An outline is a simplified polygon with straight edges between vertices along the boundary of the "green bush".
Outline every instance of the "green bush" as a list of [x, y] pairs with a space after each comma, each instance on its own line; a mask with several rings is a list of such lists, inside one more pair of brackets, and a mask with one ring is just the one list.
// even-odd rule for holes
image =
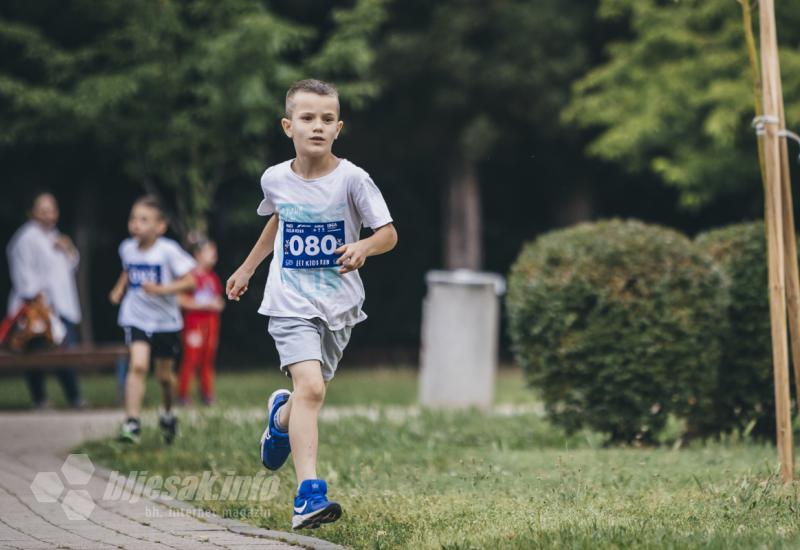
[[729, 322], [723, 341], [722, 358], [714, 400], [717, 426], [720, 431], [734, 429], [745, 430], [754, 421], [754, 434], [772, 436], [775, 432], [774, 389], [773, 379], [765, 233], [763, 222], [733, 225], [698, 235], [695, 241], [697, 246], [718, 263], [730, 281], [730, 299], [727, 311]]
[[711, 259], [697, 252], [690, 240], [675, 231], [634, 221], [611, 220], [552, 232], [525, 246], [511, 271], [507, 298], [510, 332], [516, 357], [525, 370], [529, 383], [541, 390], [549, 416], [571, 432], [585, 426], [608, 433], [612, 441], [653, 440], [670, 413], [687, 419], [692, 426], [702, 426], [713, 409], [711, 398], [716, 387], [716, 375], [720, 357], [720, 336], [724, 329], [727, 292], [721, 274]]

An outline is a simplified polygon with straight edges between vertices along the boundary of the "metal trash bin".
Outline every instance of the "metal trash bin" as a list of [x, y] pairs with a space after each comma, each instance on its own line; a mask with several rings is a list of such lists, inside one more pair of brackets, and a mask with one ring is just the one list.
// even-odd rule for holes
[[423, 303], [422, 333], [419, 386], [419, 402], [424, 407], [453, 409], [475, 407], [488, 410], [493, 403], [498, 351], [500, 311], [499, 297], [505, 292], [505, 279], [497, 274], [464, 270], [449, 271], [429, 271], [426, 276], [428, 291]]

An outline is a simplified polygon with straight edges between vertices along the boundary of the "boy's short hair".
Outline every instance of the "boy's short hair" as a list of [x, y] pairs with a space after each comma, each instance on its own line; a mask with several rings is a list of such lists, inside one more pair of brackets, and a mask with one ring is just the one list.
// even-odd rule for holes
[[216, 247], [217, 245], [214, 240], [200, 234], [195, 234], [188, 237], [187, 241], [189, 249], [193, 256], [197, 254], [201, 251], [207, 246], [212, 246]]
[[154, 209], [157, 213], [159, 218], [164, 221], [168, 221], [166, 213], [159, 198], [153, 194], [148, 194], [140, 197], [133, 203], [132, 208], [139, 206], [143, 206]]
[[316, 79], [305, 79], [296, 82], [290, 86], [286, 94], [285, 109], [286, 118], [291, 119], [294, 108], [292, 99], [295, 94], [302, 91], [307, 92], [314, 93], [318, 95], [336, 97], [338, 103], [338, 92], [336, 88], [333, 84]]

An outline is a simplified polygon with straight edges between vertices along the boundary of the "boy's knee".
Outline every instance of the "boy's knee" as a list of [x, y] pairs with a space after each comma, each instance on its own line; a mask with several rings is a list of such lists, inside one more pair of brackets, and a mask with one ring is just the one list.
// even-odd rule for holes
[[171, 383], [173, 378], [173, 365], [171, 360], [157, 360], [155, 367], [155, 374], [158, 381], [163, 384]]
[[322, 403], [325, 396], [325, 386], [324, 382], [321, 378], [318, 380], [311, 381], [298, 387], [295, 391], [300, 393], [303, 399], [316, 403]]
[[134, 374], [138, 376], [142, 376], [146, 374], [148, 370], [149, 366], [146, 362], [141, 362], [131, 361], [129, 364], [129, 371]]
[[298, 369], [292, 371], [292, 379], [295, 387], [294, 392], [298, 397], [311, 402], [323, 402], [326, 391], [326, 385], [320, 370], [308, 369]]

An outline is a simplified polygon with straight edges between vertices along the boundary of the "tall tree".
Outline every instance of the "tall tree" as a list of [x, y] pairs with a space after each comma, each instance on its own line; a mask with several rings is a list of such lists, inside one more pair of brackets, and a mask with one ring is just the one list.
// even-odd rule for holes
[[585, 69], [588, 53], [584, 42], [577, 39], [593, 15], [593, 2], [571, 2], [566, 10], [563, 1], [549, 0], [533, 3], [520, 0], [494, 0], [487, 2], [456, 0], [432, 3], [418, 0], [395, 3], [391, 22], [392, 28], [382, 49], [379, 68], [389, 90], [409, 107], [415, 128], [411, 130], [417, 141], [435, 152], [446, 173], [442, 188], [444, 251], [444, 265], [448, 268], [481, 268], [483, 253], [482, 204], [479, 171], [480, 163], [500, 147], [508, 146], [511, 136], [516, 137], [521, 128], [551, 127], [559, 125], [558, 113], [565, 103], [569, 82]]
[[278, 132], [285, 88], [295, 79], [312, 76], [337, 79], [343, 100], [357, 106], [377, 93], [377, 84], [368, 76], [373, 60], [372, 37], [384, 18], [384, 0], [343, 1], [345, 8], [325, 7], [326, 25], [306, 26], [279, 14], [262, 0], [146, 0], [131, 3], [45, 0], [37, 2], [9, 0], [0, 4], [0, 146], [4, 153], [47, 149], [48, 161], [78, 156], [86, 164], [70, 161], [73, 172], [57, 176], [71, 181], [70, 194], [77, 198], [75, 235], [83, 257], [78, 279], [84, 314], [84, 337], [91, 339], [92, 249], [98, 238], [95, 204], [131, 193], [120, 193], [121, 183], [133, 182], [164, 197], [177, 211], [174, 226], [184, 238], [190, 230], [205, 232], [214, 202], [223, 185], [229, 193], [236, 182], [251, 181], [269, 159], [269, 138]]
[[[658, 0], [602, 0], [599, 12], [601, 19], [626, 22], [630, 30], [628, 40], [614, 42], [608, 49], [608, 61], [589, 72], [575, 84], [572, 102], [564, 112], [565, 121], [599, 130], [589, 148], [589, 153], [622, 164], [633, 172], [651, 171], [680, 190], [682, 205], [687, 208], [699, 208], [718, 198], [748, 190], [751, 197], [757, 197], [760, 192], [756, 145], [751, 125], [753, 114], [752, 78], [741, 20], [741, 9], [735, 0], [687, 0], [679, 2], [662, 2]], [[788, 123], [800, 121], [800, 50], [788, 46], [781, 49]], [[784, 2], [779, 15], [782, 44], [794, 44], [799, 37], [800, 9]]]
[[347, 8], [328, 9], [331, 22], [324, 32], [278, 16], [261, 0], [164, 0], [129, 4], [77, 2], [65, 6], [51, 1], [51, 10], [16, 2], [0, 18], [0, 47], [8, 54], [0, 64], [0, 105], [6, 127], [2, 140], [8, 145], [23, 142], [57, 141], [66, 143], [90, 140], [109, 146], [119, 153], [130, 176], [148, 189], [166, 196], [177, 207], [177, 229], [184, 234], [190, 229], [206, 231], [208, 215], [220, 186], [244, 173], [251, 174], [263, 167], [269, 135], [280, 127], [274, 122], [282, 115], [283, 94], [291, 81], [304, 77], [336, 78], [343, 100], [358, 105], [377, 93], [377, 84], [368, 77], [373, 58], [371, 38], [384, 19], [384, 0], [358, 0]]

